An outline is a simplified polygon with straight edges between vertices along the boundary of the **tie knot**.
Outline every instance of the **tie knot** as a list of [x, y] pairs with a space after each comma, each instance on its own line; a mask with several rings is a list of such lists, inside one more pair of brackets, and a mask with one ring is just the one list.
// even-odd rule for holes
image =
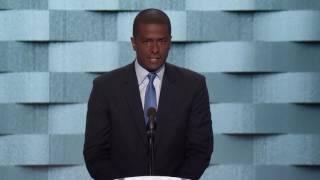
[[149, 73], [147, 76], [149, 80], [149, 81], [153, 83], [154, 80], [157, 75], [156, 73]]

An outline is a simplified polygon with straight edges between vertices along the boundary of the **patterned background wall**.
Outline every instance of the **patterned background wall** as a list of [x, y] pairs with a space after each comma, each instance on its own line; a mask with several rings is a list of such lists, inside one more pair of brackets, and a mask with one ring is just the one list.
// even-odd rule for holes
[[129, 42], [132, 26], [132, 21], [138, 10], [150, 7], [160, 8], [166, 11], [172, 20], [174, 44], [168, 61], [205, 74], [209, 88], [215, 139], [215, 149], [210, 167], [206, 171], [202, 179], [211, 180], [268, 180], [272, 179], [291, 180], [320, 180], [320, 22], [320, 0], [314, 0], [123, 0], [0, 0], [0, 180], [79, 180], [90, 179], [83, 163], [82, 151], [86, 109], [86, 105], [91, 88], [93, 78], [103, 72], [111, 70], [131, 62], [135, 58]]

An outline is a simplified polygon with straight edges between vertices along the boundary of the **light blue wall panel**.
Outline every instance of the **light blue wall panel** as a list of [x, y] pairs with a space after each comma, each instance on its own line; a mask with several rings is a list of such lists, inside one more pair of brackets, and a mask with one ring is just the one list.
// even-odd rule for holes
[[44, 0], [0, 0], [0, 9], [47, 9], [48, 7], [48, 1]]
[[48, 117], [49, 119], [48, 132], [51, 134], [83, 134], [85, 131], [85, 124], [87, 108], [87, 104], [57, 104], [55, 105], [50, 105], [48, 114], [49, 113]]
[[187, 18], [187, 13], [189, 12], [183, 11], [166, 11], [166, 12], [170, 19], [172, 28], [172, 41], [178, 41], [176, 42], [185, 41], [187, 38]]
[[231, 102], [235, 103], [240, 102], [252, 102], [252, 76], [250, 75], [236, 75], [232, 74], [212, 73], [207, 73], [203, 75], [207, 76], [206, 77], [206, 81], [208, 89], [210, 93], [209, 95], [211, 104], [212, 103]]
[[0, 11], [0, 41], [8, 40], [11, 41], [15, 40], [32, 41], [43, 41], [49, 39], [49, 12], [42, 10], [32, 10], [34, 11], [24, 10], [19, 11], [15, 10], [10, 11]]
[[43, 72], [48, 71], [48, 43], [38, 43], [34, 42], [30, 43], [20, 42], [14, 42], [8, 41], [10, 42], [0, 42], [0, 72], [15, 72], [19, 71], [28, 72], [37, 71], [35, 72], [41, 71]]
[[51, 180], [66, 180], [64, 179], [73, 180], [90, 180], [92, 179], [88, 173], [85, 166], [83, 165], [77, 166], [79, 165], [72, 165], [70, 166], [54, 166], [50, 167], [46, 166], [1, 166], [0, 168], [1, 180], [13, 180], [17, 179], [30, 180], [42, 180], [46, 179]]
[[261, 165], [263, 166], [258, 166], [255, 168], [256, 174], [256, 179], [261, 180], [279, 179], [298, 180], [316, 180], [319, 178], [320, 174], [319, 167], [315, 166], [314, 167], [302, 166], [287, 166], [275, 165], [271, 166]]
[[[318, 73], [286, 73], [272, 74], [250, 75], [232, 74], [210, 73], [206, 73], [208, 88], [211, 93], [210, 100], [212, 102], [246, 102], [269, 103], [275, 102], [280, 103], [318, 103], [320, 99], [319, 82], [320, 81]], [[236, 91], [233, 87], [237, 87]]]
[[50, 159], [48, 164], [59, 165], [64, 165], [62, 164], [69, 165], [79, 165], [84, 163], [83, 158], [82, 151], [83, 147], [84, 139], [83, 135], [50, 135], [49, 139], [50, 141], [50, 151], [48, 151]]
[[125, 12], [121, 13], [118, 13], [117, 18], [117, 40], [120, 41], [130, 41], [130, 37], [132, 37], [132, 25], [134, 18], [137, 14], [137, 12]]
[[[258, 67], [254, 66], [259, 63], [254, 63], [259, 60], [257, 60], [254, 53], [255, 51], [255, 45], [251, 43], [245, 42], [212, 42], [208, 43], [194, 43], [186, 45], [186, 67], [194, 70], [200, 72], [215, 72], [219, 71], [234, 72], [244, 72], [249, 71], [256, 68], [258, 71]], [[226, 51], [231, 53], [225, 53]], [[210, 66], [207, 65], [210, 64]]]
[[309, 106], [305, 105], [283, 104], [278, 104], [274, 103], [268, 104], [259, 104], [241, 103], [237, 104], [229, 103], [211, 104], [212, 119], [215, 120], [213, 127], [215, 133], [231, 134], [235, 135], [246, 134], [252, 135], [259, 134], [266, 134], [289, 133], [295, 134], [306, 133], [319, 133], [320, 129], [320, 123], [319, 119], [320, 115], [320, 107], [316, 105], [311, 105]]
[[216, 11], [187, 11], [187, 41], [222, 41], [251, 40], [252, 38], [252, 30], [251, 26], [253, 17], [252, 14], [244, 13], [235, 13]]
[[126, 10], [138, 10], [148, 8], [158, 8], [166, 10], [184, 10], [185, 8], [185, 0], [178, 0], [174, 1], [168, 0], [106, 0], [108, 1], [102, 0], [95, 0], [91, 1], [81, 0], [67, 0], [69, 1], [61, 0], [49, 0], [49, 9], [70, 10], [95, 10], [99, 11], [103, 10], [103, 11]]
[[0, 166], [7, 165], [43, 165], [48, 164], [49, 158], [49, 141], [48, 135], [7, 135], [5, 136], [0, 136]]
[[281, 165], [298, 165], [311, 166], [313, 165], [318, 166], [320, 163], [320, 155], [318, 150], [320, 145], [320, 140], [319, 135], [309, 135], [303, 134], [305, 135], [284, 135], [263, 137], [255, 139], [254, 144], [254, 164], [263, 164], [270, 165], [268, 164]]
[[89, 41], [116, 40], [117, 35], [116, 24], [116, 20], [117, 18], [116, 13], [110, 13], [83, 11], [66, 11], [50, 10], [50, 40], [57, 41], [81, 41], [85, 40]]
[[119, 66], [123, 66], [128, 64], [132, 62], [135, 58], [135, 52], [132, 47], [131, 42], [118, 42], [119, 52], [119, 56], [118, 54], [119, 60]]
[[220, 180], [230, 179], [235, 180], [267, 180], [274, 179], [307, 180], [317, 180], [320, 174], [318, 167], [313, 168], [293, 166], [275, 165], [258, 165], [254, 166], [250, 165], [245, 165], [241, 164], [241, 165], [236, 164], [234, 165], [222, 165], [210, 166], [205, 172], [201, 179], [206, 180], [213, 180], [211, 179]]
[[47, 119], [48, 115], [48, 110], [46, 105], [36, 105], [16, 104], [0, 104], [0, 118], [1, 116], [0, 125], [0, 134], [33, 134], [37, 133], [42, 134], [46, 134], [48, 131], [48, 123]]
[[204, 180], [213, 180], [211, 179], [218, 180], [224, 180], [228, 179], [237, 180], [256, 180], [255, 177], [255, 170], [253, 166], [242, 164], [241, 165], [235, 164], [220, 164], [222, 165], [209, 166], [205, 172], [201, 179]]
[[[15, 102], [32, 103], [55, 102], [87, 102], [89, 94], [91, 90], [92, 86], [91, 81], [98, 75], [90, 74], [64, 73], [51, 73], [49, 76], [49, 73], [9, 73], [7, 74], [0, 74], [0, 102]], [[78, 86], [78, 89], [73, 88]]]
[[119, 67], [119, 52], [118, 43], [112, 42], [94, 41], [96, 42], [82, 42], [60, 43], [51, 43], [49, 47], [50, 72], [106, 72]]
[[[254, 161], [253, 157], [254, 149], [254, 145], [253, 147], [254, 142], [253, 137], [249, 136], [232, 136], [228, 135], [214, 134], [214, 146], [215, 146], [213, 155], [212, 155], [210, 164], [213, 165], [218, 164], [216, 165], [223, 164], [250, 164]], [[216, 126], [213, 126], [213, 130], [215, 130]]]
[[320, 93], [319, 89], [320, 81], [320, 73], [280, 73], [278, 74], [260, 75], [256, 75], [254, 79], [253, 90], [253, 101], [262, 103], [263, 102], [292, 103], [320, 103]]
[[120, 9], [127, 10], [137, 10], [149, 8], [157, 8], [165, 10], [184, 10], [185, 8], [185, 0], [174, 0], [176, 1], [168, 0], [119, 0]]
[[186, 10], [197, 10], [201, 11], [216, 10], [242, 11], [271, 10], [280, 10], [303, 9], [320, 9], [320, 2], [317, 0], [309, 0], [305, 1], [297, 0], [202, 0], [198, 1], [192, 0], [186, 0]]
[[218, 10], [254, 10], [258, 9], [257, 7], [256, 0], [244, 0], [240, 1], [228, 0], [202, 0], [198, 1], [190, 0], [186, 0], [186, 10], [195, 10], [199, 11]]
[[320, 55], [320, 46], [316, 44], [312, 45], [308, 44], [303, 44], [284, 42], [212, 42], [208, 43], [191, 43], [186, 45], [185, 67], [200, 72], [262, 72], [295, 72], [293, 71], [301, 72], [308, 71], [306, 72], [320, 71], [320, 66], [315, 65], [318, 63]]
[[320, 156], [317, 150], [320, 140], [319, 135], [280, 135], [258, 135], [254, 136], [238, 135], [223, 135], [215, 134], [215, 153], [210, 164], [244, 164], [267, 165], [297, 165], [308, 166], [313, 165], [317, 166], [320, 162]]
[[[251, 40], [276, 41], [319, 41], [319, 29], [318, 20], [320, 15], [318, 11], [296, 11], [264, 12], [259, 12], [254, 14], [230, 12], [208, 11], [187, 11], [187, 39], [194, 41], [214, 41], [221, 40], [225, 41], [238, 40]], [[291, 29], [295, 29], [295, 31], [290, 31]]]
[[13, 104], [9, 104], [0, 104], [0, 115], [1, 119], [0, 124], [0, 134], [49, 134], [84, 134], [87, 104]]
[[86, 180], [90, 180], [92, 179], [87, 171], [85, 165], [74, 165], [70, 166], [62, 166], [50, 167], [49, 170], [48, 174], [49, 174], [48, 180]]
[[91, 74], [77, 73], [50, 73], [50, 102], [61, 103], [80, 103], [87, 102], [92, 88], [92, 83], [93, 79], [98, 75]]
[[5, 156], [0, 156], [0, 165], [47, 165], [51, 164], [54, 165], [72, 165], [83, 164], [82, 148], [83, 144], [83, 135], [7, 135], [3, 136], [3, 134], [0, 138], [0, 154], [5, 154]]
[[278, 11], [280, 12], [261, 13], [256, 13], [254, 21], [254, 37], [256, 40], [269, 41], [320, 41], [320, 11]]
[[186, 46], [184, 44], [178, 43], [172, 43], [169, 54], [167, 58], [167, 62], [168, 62], [181, 67], [185, 67], [186, 62]]
[[0, 103], [14, 103], [18, 102], [31, 103], [37, 103], [48, 102], [49, 98], [49, 73], [41, 72], [35, 72], [31, 73], [6, 73], [0, 74]]
[[119, 9], [119, 0], [92, 0], [88, 1], [86, 0], [48, 0], [49, 4], [49, 9], [56, 10], [115, 10]]
[[[275, 102], [282, 103], [315, 103], [319, 102], [320, 97], [319, 85], [319, 73], [290, 73], [268, 74], [255, 75], [210, 73], [206, 73], [208, 87], [210, 94], [210, 102], [246, 102], [269, 103]], [[237, 86], [237, 89], [232, 88]]]
[[47, 168], [39, 166], [40, 167], [32, 166], [29, 167], [25, 166], [0, 166], [0, 172], [2, 180], [16, 180], [20, 179], [29, 180], [41, 180], [48, 179], [48, 173]]

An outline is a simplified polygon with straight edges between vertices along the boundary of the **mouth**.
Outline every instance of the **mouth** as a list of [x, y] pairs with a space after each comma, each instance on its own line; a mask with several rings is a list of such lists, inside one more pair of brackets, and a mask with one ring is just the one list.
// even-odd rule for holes
[[153, 63], [155, 63], [161, 60], [160, 58], [150, 58], [150, 61]]

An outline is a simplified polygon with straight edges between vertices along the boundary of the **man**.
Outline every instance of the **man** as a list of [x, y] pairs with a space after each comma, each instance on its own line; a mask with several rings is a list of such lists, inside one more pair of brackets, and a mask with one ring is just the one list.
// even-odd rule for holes
[[165, 62], [171, 45], [171, 27], [169, 18], [165, 13], [157, 9], [147, 9], [140, 12], [135, 18], [133, 28], [132, 46], [136, 53], [136, 60], [128, 65], [104, 74], [94, 80], [93, 87], [88, 104], [87, 121], [85, 137], [84, 155], [87, 168], [91, 176], [95, 179], [111, 179], [116, 178], [148, 175], [149, 161], [146, 127], [148, 123], [146, 112], [151, 106], [157, 110], [156, 120], [157, 126], [155, 134], [154, 155], [154, 175], [179, 177], [191, 179], [199, 179], [209, 163], [213, 147], [213, 137], [211, 123], [211, 115], [209, 107], [209, 98], [204, 76]]

